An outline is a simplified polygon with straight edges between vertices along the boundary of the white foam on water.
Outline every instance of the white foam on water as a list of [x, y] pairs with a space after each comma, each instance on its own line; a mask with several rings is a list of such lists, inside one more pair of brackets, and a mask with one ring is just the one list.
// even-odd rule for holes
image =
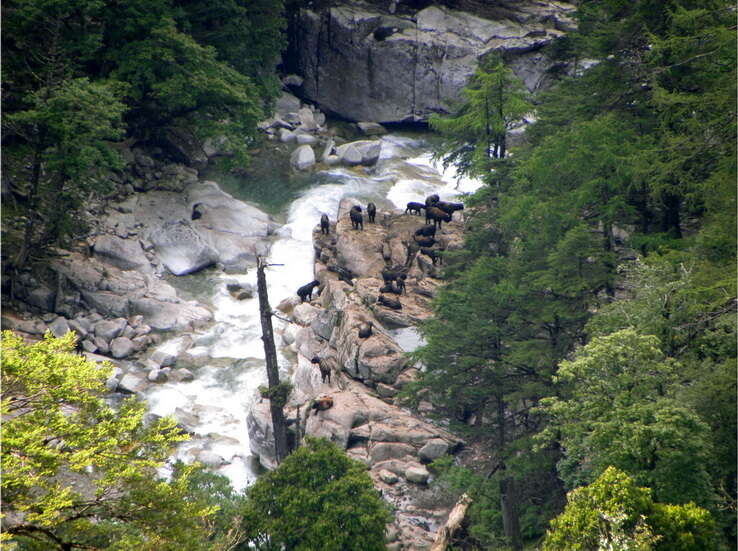
[[[214, 311], [214, 325], [193, 336], [195, 346], [187, 351], [189, 355], [199, 358], [205, 365], [193, 370], [196, 378], [190, 382], [153, 385], [147, 396], [150, 410], [157, 415], [173, 415], [178, 408], [185, 413], [187, 427], [195, 433], [192, 440], [179, 446], [176, 457], [191, 462], [198, 450], [207, 450], [223, 457], [227, 464], [213, 470], [228, 477], [235, 489], [240, 490], [253, 482], [257, 476], [250, 451], [246, 419], [258, 387], [266, 383], [258, 301], [256, 293], [256, 269], [250, 269], [246, 274], [222, 274], [217, 278], [209, 299]], [[391, 204], [403, 210], [408, 201], [424, 202], [426, 196], [436, 192], [445, 200], [452, 200], [481, 186], [480, 182], [467, 178], [459, 179], [452, 168], [445, 170], [427, 154], [416, 154], [423, 141], [385, 134], [379, 164], [368, 171], [337, 167], [316, 174], [316, 185], [303, 191], [288, 209], [285, 225], [276, 232], [268, 258], [267, 280], [270, 304], [274, 307], [286, 298], [295, 297], [297, 288], [313, 280], [314, 258], [312, 235], [323, 213], [335, 222], [341, 198], [349, 197], [361, 202], [376, 201], [378, 205]], [[393, 332], [400, 346], [410, 352], [423, 343], [414, 327]], [[254, 287], [254, 298], [238, 300], [227, 291], [227, 284], [233, 282]], [[291, 367], [290, 361], [278, 350], [278, 360], [281, 376], [286, 376]], [[162, 350], [176, 353], [181, 336], [159, 345]], [[273, 317], [275, 335], [285, 323]]]

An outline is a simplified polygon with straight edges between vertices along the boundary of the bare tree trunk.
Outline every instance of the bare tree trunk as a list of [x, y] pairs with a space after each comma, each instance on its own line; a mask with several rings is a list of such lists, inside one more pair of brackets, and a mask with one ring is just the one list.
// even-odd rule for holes
[[439, 529], [432, 547], [430, 551], [445, 551], [450, 544], [454, 535], [459, 529], [464, 521], [467, 510], [472, 501], [466, 493], [461, 496], [452, 510], [445, 525]]
[[[518, 551], [522, 550], [522, 542], [517, 507], [517, 499], [515, 492], [512, 478], [506, 476], [506, 466], [502, 463], [499, 482], [500, 502], [500, 508], [502, 516], [504, 534], [513, 550]], [[506, 403], [501, 393], [496, 396], [497, 400], [498, 444], [498, 449], [501, 453], [506, 443], [506, 432], [505, 417]]]
[[[257, 285], [260, 307], [260, 314], [262, 330], [262, 339], [264, 346], [269, 389], [274, 389], [280, 384], [278, 371], [278, 367], [271, 316], [272, 312], [268, 300], [266, 280], [264, 272], [266, 261], [263, 257], [257, 257]], [[271, 398], [270, 407], [275, 443], [275, 455], [278, 463], [288, 456], [286, 425], [283, 409], [283, 404], [278, 404]]]

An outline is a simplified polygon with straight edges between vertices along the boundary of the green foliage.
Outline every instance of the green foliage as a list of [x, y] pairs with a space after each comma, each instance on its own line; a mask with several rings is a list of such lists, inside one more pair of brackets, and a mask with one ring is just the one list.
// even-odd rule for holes
[[524, 116], [532, 111], [532, 106], [529, 102], [523, 84], [497, 56], [490, 56], [481, 62], [462, 93], [466, 100], [454, 115], [445, 117], [434, 115], [429, 120], [431, 127], [442, 134], [445, 139], [436, 155], [443, 160], [445, 167], [453, 163], [461, 173], [478, 174], [486, 174], [491, 166], [490, 159], [503, 159], [506, 154], [506, 132], [517, 123], [521, 122]]
[[600, 551], [622, 549], [637, 551], [697, 551], [719, 548], [714, 523], [707, 511], [692, 504], [680, 505], [667, 505], [653, 502], [649, 488], [638, 487], [631, 477], [613, 467], [609, 467], [591, 485], [578, 488], [569, 493], [567, 505], [563, 513], [553, 520], [541, 547], [541, 551]]
[[146, 405], [133, 399], [125, 400], [117, 410], [110, 408], [103, 399], [105, 377], [110, 373], [111, 365], [100, 367], [73, 353], [75, 338], [72, 332], [58, 340], [47, 334], [42, 342], [29, 345], [10, 331], [2, 333], [3, 498], [4, 540], [7, 544], [16, 543], [24, 549], [66, 549], [91, 546], [97, 549], [205, 549], [208, 535], [205, 524], [216, 508], [188, 495], [188, 479], [194, 468], [185, 468], [177, 479], [169, 483], [156, 476], [156, 469], [162, 466], [174, 444], [187, 438], [176, 427], [173, 419], [164, 418], [145, 426], [142, 420]]
[[361, 551], [383, 550], [385, 524], [391, 519], [386, 507], [373, 487], [371, 480], [362, 464], [349, 458], [333, 444], [321, 439], [306, 438], [305, 443], [282, 462], [277, 469], [264, 475], [248, 491], [249, 507], [244, 518], [249, 529], [248, 538], [253, 548], [261, 550], [291, 549], [298, 551], [321, 549], [328, 551], [351, 550]]
[[282, 408], [285, 406], [293, 389], [292, 383], [288, 381], [284, 381], [270, 388], [261, 385], [258, 390], [262, 398], [268, 399], [276, 406]]
[[633, 329], [625, 329], [603, 337], [596, 337], [578, 352], [574, 360], [561, 362], [556, 380], [569, 383], [570, 392], [566, 397], [543, 399], [541, 408], [551, 417], [544, 435], [556, 435], [566, 453], [559, 466], [560, 474], [570, 489], [591, 482], [611, 465], [627, 472], [639, 483], [652, 488], [657, 499], [674, 503], [699, 502], [710, 503], [712, 495], [708, 473], [709, 443], [707, 427], [696, 414], [675, 401], [672, 389], [680, 377], [680, 365], [664, 357], [656, 337], [639, 335]]

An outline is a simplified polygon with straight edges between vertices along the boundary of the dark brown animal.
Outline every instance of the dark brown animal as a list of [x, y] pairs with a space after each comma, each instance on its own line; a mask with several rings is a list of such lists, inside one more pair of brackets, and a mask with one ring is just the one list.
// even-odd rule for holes
[[311, 409], [317, 414], [317, 412], [329, 409], [333, 406], [334, 402], [332, 396], [322, 396], [315, 399], [311, 405]]
[[420, 215], [422, 210], [426, 208], [424, 204], [417, 202], [408, 202], [406, 207], [405, 214], [415, 214]]
[[320, 284], [318, 280], [314, 280], [314, 281], [302, 286], [297, 290], [297, 295], [301, 298], [301, 303], [306, 300], [311, 300], [313, 290]]
[[358, 334], [359, 338], [365, 339], [371, 337], [372, 333], [373, 322], [369, 321], [360, 326]]
[[398, 295], [402, 294], [402, 289], [401, 289], [392, 282], [390, 282], [379, 288], [379, 292], [382, 293], [392, 293]]
[[382, 278], [385, 284], [395, 282], [401, 276], [405, 273], [403, 269], [399, 269], [391, 270], [386, 268], [381, 271]]
[[440, 230], [442, 226], [442, 222], [451, 222], [451, 215], [442, 210], [435, 207], [431, 207], [426, 210], [426, 223], [430, 223], [432, 221]]
[[416, 236], [434, 237], [436, 232], [436, 226], [432, 224], [428, 224], [421, 227], [416, 230], [414, 234]]
[[415, 237], [414, 235], [414, 241], [421, 247], [429, 247], [433, 246], [436, 242], [436, 240], [432, 237], [420, 237], [416, 235]]
[[399, 299], [394, 299], [388, 298], [380, 294], [378, 298], [378, 303], [395, 310], [399, 310], [403, 308]]
[[201, 203], [197, 203], [192, 206], [191, 220], [196, 220], [201, 218], [203, 214], [203, 204]]
[[437, 260], [442, 264], [443, 262], [443, 258], [440, 250], [431, 249], [431, 248], [422, 247], [420, 250], [421, 253], [431, 258], [433, 265], [435, 265]]
[[401, 294], [406, 291], [406, 286], [405, 282], [407, 278], [407, 275], [403, 273], [396, 279], [397, 286], [400, 292], [399, 294]]
[[376, 210], [376, 205], [371, 202], [367, 204], [367, 210], [368, 220], [371, 224], [375, 222]]
[[353, 229], [358, 230], [360, 227], [363, 231], [363, 219], [362, 210], [360, 206], [353, 206], [350, 210], [349, 214]]
[[345, 282], [350, 285], [354, 285], [352, 280], [355, 276], [352, 271], [339, 265], [334, 263], [327, 264], [328, 271], [338, 274], [340, 280]]
[[436, 203], [440, 200], [440, 198], [438, 194], [432, 194], [425, 199], [425, 204], [426, 208], [433, 206]]
[[320, 370], [322, 383], [325, 383], [327, 378], [329, 386], [331, 383], [331, 371], [330, 367], [326, 362], [326, 361], [317, 356], [315, 356], [311, 359], [311, 363], [316, 364]]
[[439, 201], [433, 206], [442, 210], [448, 214], [451, 215], [458, 210], [464, 210], [464, 206], [463, 203], [454, 203]]
[[330, 233], [330, 222], [328, 217], [325, 213], [321, 217], [320, 221], [321, 233], [326, 235]]

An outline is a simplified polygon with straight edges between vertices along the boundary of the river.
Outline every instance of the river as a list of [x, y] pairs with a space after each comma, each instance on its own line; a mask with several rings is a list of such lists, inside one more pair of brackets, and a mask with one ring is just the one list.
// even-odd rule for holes
[[[192, 439], [178, 446], [176, 457], [186, 462], [198, 459], [215, 471], [228, 477], [236, 490], [244, 489], [258, 476], [260, 467], [250, 452], [246, 418], [259, 386], [267, 384], [257, 298], [237, 300], [226, 290], [227, 283], [256, 284], [256, 269], [243, 273], [230, 273], [209, 269], [196, 274], [170, 280], [184, 297], [195, 299], [211, 307], [214, 313], [214, 323], [205, 330], [191, 335], [176, 335], [157, 347], [171, 352], [187, 347], [189, 356], [203, 358], [206, 364], [195, 371], [195, 380], [185, 383], [165, 383], [151, 388], [147, 395], [150, 411], [157, 415], [173, 415], [193, 433]], [[376, 165], [369, 168], [333, 168], [300, 174], [287, 173], [283, 159], [250, 178], [214, 177], [225, 191], [270, 213], [283, 224], [272, 239], [268, 262], [275, 265], [267, 270], [269, 299], [272, 306], [293, 295], [298, 287], [312, 280], [314, 259], [312, 232], [323, 212], [335, 221], [341, 199], [348, 196], [365, 204], [372, 200], [379, 209], [404, 208], [408, 201], [423, 201], [428, 194], [438, 193], [442, 200], [452, 200], [479, 187], [478, 181], [457, 177], [453, 169], [445, 170], [431, 160], [428, 144], [423, 137], [390, 134], [382, 137], [382, 153]], [[296, 360], [293, 353], [283, 347], [279, 335], [286, 322], [274, 319], [281, 379], [288, 377]], [[409, 352], [422, 341], [411, 327], [394, 332], [398, 344]]]

